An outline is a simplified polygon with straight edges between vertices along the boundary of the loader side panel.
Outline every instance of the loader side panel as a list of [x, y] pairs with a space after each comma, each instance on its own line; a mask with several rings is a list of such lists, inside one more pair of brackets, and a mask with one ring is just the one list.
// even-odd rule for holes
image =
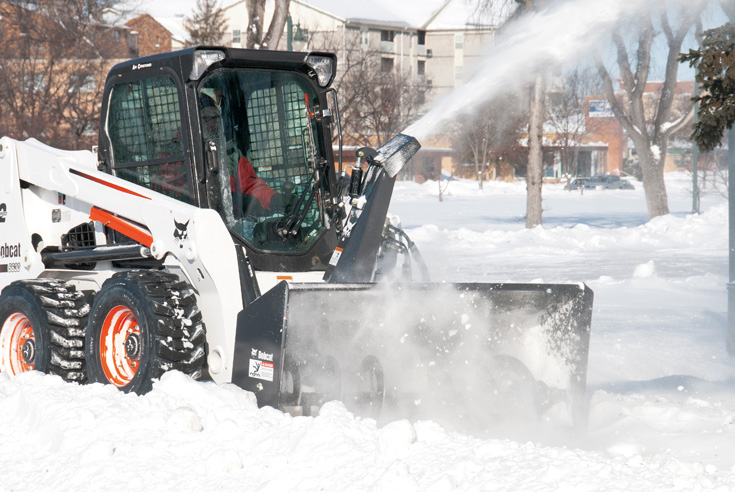
[[31, 233], [28, 229], [28, 221], [25, 213], [33, 213], [25, 209], [22, 197], [22, 192], [17, 163], [17, 148], [9, 138], [2, 138], [0, 142], [0, 290], [15, 280], [34, 278], [38, 276], [43, 269], [43, 264], [33, 248]]

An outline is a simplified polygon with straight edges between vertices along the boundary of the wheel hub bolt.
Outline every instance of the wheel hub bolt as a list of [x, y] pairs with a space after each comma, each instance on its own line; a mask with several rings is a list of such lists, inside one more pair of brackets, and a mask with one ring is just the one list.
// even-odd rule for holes
[[35, 346], [35, 341], [32, 339], [27, 339], [21, 348], [21, 355], [24, 363], [29, 364], [33, 364], [35, 360], [36, 351]]
[[125, 343], [125, 348], [126, 356], [131, 359], [138, 360], [140, 353], [140, 340], [138, 334], [132, 333], [126, 338]]

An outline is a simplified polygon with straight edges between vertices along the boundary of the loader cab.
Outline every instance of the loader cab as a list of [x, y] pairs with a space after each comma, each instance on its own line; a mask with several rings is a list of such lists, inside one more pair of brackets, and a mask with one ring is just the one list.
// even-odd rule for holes
[[113, 68], [108, 77], [103, 103], [99, 145], [101, 168], [117, 176], [187, 203], [217, 210], [236, 241], [244, 246], [253, 265], [257, 270], [290, 271], [324, 270], [338, 240], [329, 207], [338, 191], [331, 147], [331, 131], [325, 92], [334, 77], [336, 58], [330, 54], [311, 54], [215, 48], [187, 50], [125, 62]]

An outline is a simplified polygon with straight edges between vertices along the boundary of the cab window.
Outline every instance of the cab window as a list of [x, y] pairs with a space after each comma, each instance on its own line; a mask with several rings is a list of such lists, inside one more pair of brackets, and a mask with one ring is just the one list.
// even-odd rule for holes
[[115, 175], [121, 178], [188, 203], [193, 203], [192, 182], [185, 162], [185, 151], [182, 136], [181, 114], [178, 89], [170, 77], [163, 76], [120, 84], [113, 87], [110, 98], [107, 130], [111, 145], [112, 166]]
[[310, 249], [326, 229], [324, 220], [323, 185], [319, 166], [325, 163], [319, 127], [310, 115], [316, 96], [315, 91], [304, 77], [297, 74], [249, 70], [221, 69], [206, 76], [199, 85], [200, 122], [204, 148], [209, 148], [211, 142], [217, 146], [220, 163], [221, 214], [232, 232], [239, 236], [255, 251], [300, 254]]

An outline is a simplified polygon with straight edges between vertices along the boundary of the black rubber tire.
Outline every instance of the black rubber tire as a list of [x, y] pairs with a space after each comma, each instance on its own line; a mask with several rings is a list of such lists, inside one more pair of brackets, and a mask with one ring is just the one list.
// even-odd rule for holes
[[[195, 379], [200, 379], [205, 358], [205, 328], [192, 290], [188, 283], [179, 280], [175, 275], [157, 271], [130, 271], [116, 274], [105, 282], [95, 298], [90, 315], [86, 336], [86, 349], [87, 373], [90, 382], [95, 382], [116, 384], [122, 391], [143, 394], [151, 390], [154, 381], [168, 370], [178, 370]], [[102, 358], [103, 332], [108, 315], [121, 306], [136, 318], [138, 331], [134, 340], [128, 336], [123, 350], [114, 348], [110, 351], [115, 353], [111, 356], [135, 361], [137, 366], [132, 377], [112, 381], [106, 373]], [[132, 348], [127, 345], [130, 340]]]
[[53, 279], [35, 279], [14, 282], [3, 290], [0, 300], [0, 331], [12, 313], [20, 313], [26, 316], [31, 325], [35, 339], [35, 355], [33, 369], [51, 374], [56, 374], [68, 381], [84, 382], [86, 378], [84, 351], [84, 340], [91, 293], [77, 291], [75, 286], [61, 280]]

